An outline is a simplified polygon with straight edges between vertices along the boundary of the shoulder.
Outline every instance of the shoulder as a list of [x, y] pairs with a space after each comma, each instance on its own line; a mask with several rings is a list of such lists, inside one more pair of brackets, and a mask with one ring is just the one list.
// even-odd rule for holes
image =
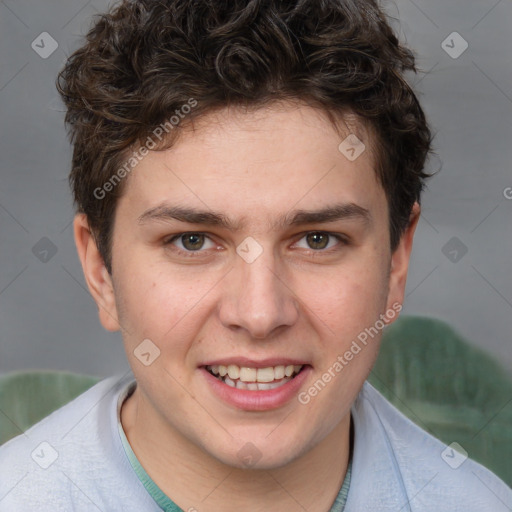
[[[512, 505], [512, 490], [499, 478], [481, 465], [455, 450], [455, 445], [446, 445], [419, 427], [401, 413], [374, 388], [369, 383], [365, 383], [354, 405], [352, 412], [356, 426], [356, 449], [358, 432], [360, 437], [359, 449], [362, 441], [373, 450], [379, 450], [372, 456], [388, 470], [379, 477], [374, 475], [376, 487], [382, 489], [387, 487], [395, 489], [397, 498], [401, 494], [406, 510], [431, 510], [437, 507], [442, 510], [478, 511], [483, 510], [508, 510]], [[366, 451], [366, 456], [370, 456], [370, 452]]]
[[104, 379], [72, 401], [52, 413], [25, 432], [0, 447], [0, 511], [36, 510], [69, 511], [71, 502], [79, 510], [91, 508], [91, 501], [100, 507], [109, 503], [112, 493], [108, 488], [122, 491], [119, 487], [130, 464], [124, 456], [120, 440], [116, 439], [117, 419], [117, 404], [120, 394], [126, 391], [133, 381], [131, 373]]

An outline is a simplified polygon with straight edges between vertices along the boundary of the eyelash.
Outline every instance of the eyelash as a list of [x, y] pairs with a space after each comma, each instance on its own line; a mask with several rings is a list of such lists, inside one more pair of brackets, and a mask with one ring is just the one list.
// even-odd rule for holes
[[[334, 233], [323, 231], [307, 231], [297, 241], [297, 242], [301, 240], [309, 234], [320, 234], [335, 238], [343, 246], [348, 246], [349, 242], [346, 237]], [[206, 233], [200, 232], [183, 232], [175, 235], [164, 241], [164, 246], [171, 246], [173, 242], [185, 235], [203, 235], [207, 238], [211, 239]], [[190, 251], [184, 251], [173, 246], [172, 250], [180, 256], [191, 257], [200, 257], [205, 252], [204, 250]], [[340, 249], [336, 247], [328, 249], [319, 249], [315, 250], [311, 249], [307, 251], [308, 254], [314, 256], [320, 256], [323, 254], [330, 254], [335, 251]]]

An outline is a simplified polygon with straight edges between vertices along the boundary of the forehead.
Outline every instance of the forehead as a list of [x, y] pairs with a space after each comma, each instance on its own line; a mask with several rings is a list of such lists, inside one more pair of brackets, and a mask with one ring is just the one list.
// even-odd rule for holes
[[335, 126], [322, 110], [304, 105], [285, 103], [275, 103], [264, 108], [249, 110], [226, 108], [207, 114], [184, 126], [170, 148], [163, 151], [152, 151], [138, 164], [129, 177], [121, 203], [128, 203], [140, 213], [168, 202], [178, 206], [193, 206], [197, 209], [224, 212], [227, 219], [233, 223], [242, 222], [255, 213], [262, 217], [266, 211], [269, 215], [308, 207], [318, 209], [328, 203], [355, 203], [366, 209], [383, 191], [377, 182], [373, 162], [372, 139], [364, 125], [348, 114]]
[[[285, 157], [286, 150], [291, 148], [295, 152], [314, 149], [318, 144], [320, 136], [327, 144], [333, 141], [336, 147], [349, 136], [355, 136], [366, 143], [367, 155], [373, 156], [374, 148], [374, 136], [368, 123], [351, 112], [337, 113], [330, 113], [318, 107], [312, 107], [299, 100], [277, 100], [263, 106], [250, 106], [246, 107], [236, 106], [223, 107], [209, 112], [189, 122], [185, 117], [177, 134], [176, 143], [183, 140], [212, 146], [223, 139], [228, 143], [236, 144], [237, 141], [246, 143], [251, 140], [255, 143], [264, 142], [268, 148], [280, 148]], [[304, 136], [309, 138], [307, 146], [302, 145]]]

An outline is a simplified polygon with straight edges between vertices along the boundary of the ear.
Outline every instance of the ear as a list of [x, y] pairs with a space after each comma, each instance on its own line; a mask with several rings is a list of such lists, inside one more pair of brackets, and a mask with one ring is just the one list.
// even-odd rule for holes
[[110, 331], [116, 331], [120, 329], [112, 280], [105, 266], [104, 261], [98, 250], [97, 246], [91, 231], [85, 214], [80, 213], [75, 216], [74, 223], [74, 236], [78, 254], [89, 290], [98, 307], [99, 317], [100, 321], [104, 328]]
[[[393, 304], [398, 304], [402, 305], [404, 299], [407, 275], [409, 266], [410, 257], [412, 250], [414, 234], [420, 217], [421, 210], [420, 205], [416, 202], [414, 204], [410, 214], [409, 223], [402, 235], [399, 243], [392, 255], [391, 260], [391, 264], [389, 280], [389, 288], [387, 302], [387, 309], [394, 309]], [[395, 320], [389, 320], [385, 323], [391, 323]]]

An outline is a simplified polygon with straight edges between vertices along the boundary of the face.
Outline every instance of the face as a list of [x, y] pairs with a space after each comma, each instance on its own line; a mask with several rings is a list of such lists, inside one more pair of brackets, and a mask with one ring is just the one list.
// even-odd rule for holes
[[246, 451], [260, 468], [278, 468], [309, 452], [348, 423], [349, 409], [376, 358], [382, 323], [392, 321], [402, 300], [414, 221], [394, 254], [390, 252], [387, 200], [375, 174], [370, 140], [362, 128], [351, 130], [367, 147], [357, 159], [350, 159], [337, 148], [350, 131], [341, 136], [321, 112], [306, 106], [278, 104], [249, 114], [227, 109], [201, 118], [193, 130], [187, 129], [170, 150], [149, 153], [132, 172], [116, 210], [112, 251], [112, 282], [104, 270], [94, 285], [93, 264], [81, 259], [99, 305], [102, 322], [107, 329], [122, 327], [127, 356], [138, 383], [139, 400], [148, 426], [200, 449], [221, 462], [242, 468]]

